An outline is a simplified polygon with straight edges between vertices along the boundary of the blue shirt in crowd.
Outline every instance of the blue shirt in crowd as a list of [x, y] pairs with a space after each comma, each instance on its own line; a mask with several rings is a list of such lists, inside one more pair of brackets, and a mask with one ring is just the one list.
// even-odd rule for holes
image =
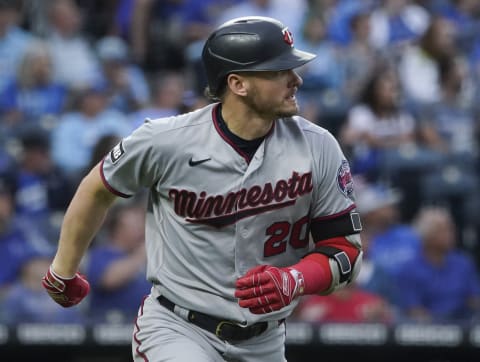
[[33, 39], [33, 36], [19, 27], [15, 27], [11, 26], [7, 31], [3, 37], [0, 37], [0, 93], [16, 73], [18, 65], [19, 65], [28, 46]]
[[99, 139], [103, 136], [112, 134], [122, 137], [127, 135], [131, 132], [132, 127], [127, 121], [126, 117], [120, 112], [112, 110], [106, 110], [92, 118], [88, 118], [80, 112], [74, 112], [65, 114], [61, 119], [57, 128], [53, 131], [52, 138], [52, 156], [55, 162], [64, 172], [69, 173], [79, 172], [89, 165], [90, 159], [92, 155], [92, 151]]
[[30, 88], [21, 88], [15, 80], [8, 83], [3, 92], [0, 92], [0, 114], [14, 110], [20, 111], [23, 115], [24, 119], [28, 121], [37, 121], [43, 117], [49, 115], [58, 115], [63, 111], [67, 96], [66, 88], [60, 84], [54, 83], [47, 84]]
[[427, 309], [435, 319], [440, 321], [459, 320], [472, 317], [472, 310], [468, 307], [467, 302], [470, 298], [480, 296], [480, 286], [478, 276], [474, 262], [465, 254], [458, 252], [451, 252], [447, 256], [443, 265], [439, 266], [432, 265], [423, 255], [419, 255], [413, 260], [405, 264], [398, 275], [398, 284], [402, 292], [399, 295], [399, 303], [402, 309], [406, 310], [416, 307], [421, 307]]
[[89, 255], [86, 274], [91, 286], [91, 302], [90, 314], [94, 320], [101, 321], [108, 317], [109, 312], [115, 312], [119, 313], [128, 320], [133, 320], [137, 313], [140, 304], [143, 297], [150, 293], [151, 283], [146, 280], [146, 271], [140, 272], [126, 284], [115, 290], [102, 290], [101, 281], [107, 268], [114, 262], [126, 257], [126, 253], [123, 251], [111, 246], [99, 246], [92, 249]]
[[53, 303], [51, 298], [43, 289], [33, 290], [19, 283], [17, 283], [8, 291], [2, 304], [3, 313], [1, 318], [3, 322], [8, 324], [23, 323], [81, 323], [84, 318], [79, 308], [59, 308], [57, 304]]
[[406, 262], [411, 260], [419, 254], [421, 242], [418, 235], [411, 226], [405, 225], [397, 225], [380, 234], [373, 237], [368, 252], [370, 259], [384, 270], [389, 276], [394, 277]]
[[0, 236], [0, 287], [7, 286], [16, 281], [19, 275], [19, 271], [25, 260], [31, 256], [32, 251], [45, 254], [51, 251], [52, 247], [42, 235], [32, 227], [31, 223], [23, 219], [16, 219], [10, 223], [9, 227]]

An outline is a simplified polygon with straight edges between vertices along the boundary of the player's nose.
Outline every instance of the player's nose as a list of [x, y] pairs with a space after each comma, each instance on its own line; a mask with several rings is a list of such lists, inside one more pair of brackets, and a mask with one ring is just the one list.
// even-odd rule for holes
[[303, 84], [303, 80], [298, 74], [295, 70], [291, 69], [290, 71], [289, 69], [290, 81], [289, 83], [291, 87], [299, 87]]

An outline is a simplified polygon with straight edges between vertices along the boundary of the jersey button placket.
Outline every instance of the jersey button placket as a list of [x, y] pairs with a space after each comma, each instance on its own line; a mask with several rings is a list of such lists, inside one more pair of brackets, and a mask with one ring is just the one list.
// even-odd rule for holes
[[236, 262], [236, 268], [240, 275], [244, 274], [251, 266], [250, 259], [248, 255], [248, 248], [244, 247], [248, 244], [248, 238], [250, 234], [250, 231], [246, 224], [245, 220], [239, 220], [236, 226], [236, 258], [235, 256]]

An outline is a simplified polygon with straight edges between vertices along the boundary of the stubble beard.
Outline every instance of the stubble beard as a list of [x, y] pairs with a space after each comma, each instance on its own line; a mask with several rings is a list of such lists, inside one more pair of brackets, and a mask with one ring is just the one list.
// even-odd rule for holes
[[276, 105], [268, 102], [269, 101], [263, 101], [268, 98], [260, 94], [255, 87], [246, 96], [244, 99], [245, 104], [254, 112], [264, 119], [274, 120], [279, 118], [290, 117], [298, 114], [299, 110], [298, 104], [295, 101], [295, 106], [293, 110], [288, 110], [282, 109], [280, 105]]

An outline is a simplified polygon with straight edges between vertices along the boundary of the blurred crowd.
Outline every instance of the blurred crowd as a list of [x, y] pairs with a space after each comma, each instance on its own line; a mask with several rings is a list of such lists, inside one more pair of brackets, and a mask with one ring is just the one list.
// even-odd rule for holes
[[145, 195], [117, 203], [92, 245], [81, 269], [91, 282], [92, 290], [86, 302], [76, 308], [60, 309], [41, 288], [40, 280], [50, 263], [57, 242], [62, 217], [76, 188], [83, 177], [113, 146], [148, 118], [166, 117], [196, 109], [210, 102], [202, 95], [206, 83], [200, 57], [203, 43], [211, 30], [230, 18], [249, 15], [268, 16], [281, 20], [293, 33], [295, 47], [318, 54], [317, 59], [298, 70], [304, 83], [297, 96], [303, 117], [331, 131], [338, 139], [351, 165], [356, 185], [357, 205], [363, 220], [364, 265], [356, 282], [332, 295], [304, 297], [293, 319], [312, 322], [444, 322], [475, 323], [480, 315], [480, 220], [479, 165], [478, 152], [480, 116], [480, 2], [472, 0], [135, 0], [50, 0], [0, 0], [0, 323], [43, 322], [73, 323], [132, 322], [142, 297], [150, 292], [145, 276], [144, 224]]

